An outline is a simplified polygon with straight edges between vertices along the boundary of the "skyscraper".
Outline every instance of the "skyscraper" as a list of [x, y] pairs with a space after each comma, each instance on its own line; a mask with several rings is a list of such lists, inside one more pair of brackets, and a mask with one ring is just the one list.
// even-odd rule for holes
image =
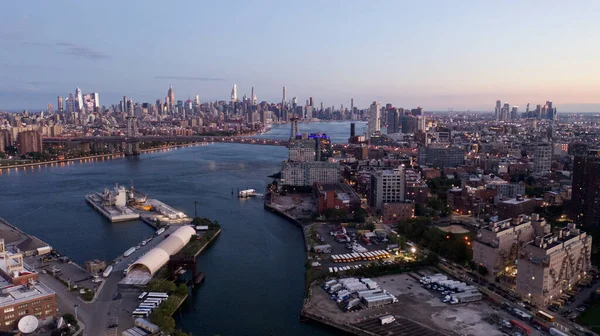
[[313, 97], [310, 97], [309, 100], [309, 106], [315, 107], [314, 106], [314, 101]]
[[75, 112], [74, 97], [72, 93], [70, 93], [68, 98], [67, 101], [67, 112], [70, 116], [71, 113]]
[[513, 120], [518, 119], [518, 106], [513, 106], [511, 111], [510, 118], [511, 119]]
[[380, 106], [379, 102], [373, 101], [374, 102], [370, 105], [369, 112], [369, 118], [367, 130], [367, 136], [366, 134], [367, 139], [370, 139], [373, 134], [380, 131]]
[[355, 116], [354, 107], [354, 102], [353, 98], [351, 98], [351, 102], [350, 107], [351, 118], [352, 120], [356, 120]]
[[497, 100], [496, 102], [495, 111], [495, 120], [500, 120], [501, 116], [501, 109], [502, 105], [501, 104], [501, 100]]
[[237, 88], [235, 83], [234, 83], [232, 88], [231, 95], [231, 101], [233, 102], [237, 102], [238, 98], [237, 97]]
[[172, 86], [170, 83], [170, 87], [167, 94], [166, 99], [167, 107], [169, 112], [172, 113], [173, 113], [174, 110], [175, 100], [174, 92], [172, 88]]
[[390, 134], [395, 133], [399, 133], [400, 129], [400, 120], [399, 122], [400, 117], [399, 112], [397, 108], [392, 108], [388, 110], [387, 111], [387, 133]]
[[573, 174], [572, 195], [571, 210], [570, 217], [577, 222], [589, 228], [600, 227], [600, 149], [590, 149], [586, 155], [576, 155], [574, 161]]
[[257, 105], [257, 98], [254, 91], [254, 87], [252, 87], [251, 100], [251, 104], [253, 105]]
[[57, 99], [57, 103], [58, 113], [62, 114], [64, 111], [63, 102], [63, 98], [60, 96], [58, 96]]
[[80, 112], [83, 108], [83, 100], [82, 93], [79, 87], [76, 88], [75, 97], [75, 107], [76, 111]]
[[500, 120], [503, 121], [508, 121], [510, 116], [510, 106], [508, 102], [506, 102], [501, 109], [501, 113]]

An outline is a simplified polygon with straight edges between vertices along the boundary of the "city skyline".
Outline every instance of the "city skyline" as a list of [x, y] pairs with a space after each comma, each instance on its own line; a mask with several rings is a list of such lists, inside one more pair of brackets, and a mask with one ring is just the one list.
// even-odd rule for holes
[[[594, 62], [600, 54], [600, 49], [589, 43], [599, 32], [593, 15], [599, 4], [590, 2], [576, 8], [559, 2], [541, 3], [437, 3], [433, 6], [384, 2], [375, 8], [361, 2], [325, 3], [309, 2], [297, 7], [269, 2], [230, 5], [181, 1], [171, 5], [171, 13], [178, 13], [177, 25], [168, 24], [161, 6], [138, 2], [119, 4], [118, 10], [97, 4], [76, 4], [61, 7], [40, 1], [35, 5], [15, 3], [2, 4], [2, 17], [0, 45], [6, 52], [0, 66], [0, 110], [41, 109], [78, 85], [85, 92], [98, 92], [106, 103], [117, 102], [124, 94], [140, 102], [164, 98], [164, 88], [173, 83], [181, 98], [199, 96], [202, 101], [227, 100], [233, 83], [238, 85], [238, 96], [250, 95], [252, 86], [260, 100], [281, 101], [281, 87], [286, 86], [288, 97], [298, 97], [300, 103], [310, 97], [329, 106], [349, 106], [352, 97], [355, 106], [364, 109], [374, 100], [401, 106], [424, 106], [425, 110], [443, 111], [452, 108], [456, 110], [493, 111], [493, 102], [498, 98], [518, 106], [550, 99], [561, 107], [559, 112], [594, 112], [600, 109], [594, 90], [600, 83]], [[546, 25], [536, 25], [536, 18], [543, 17]], [[568, 32], [558, 22], [570, 22]], [[88, 20], [91, 12], [101, 21]], [[120, 22], [117, 26], [101, 22]], [[155, 25], [160, 19], [167, 24]]]

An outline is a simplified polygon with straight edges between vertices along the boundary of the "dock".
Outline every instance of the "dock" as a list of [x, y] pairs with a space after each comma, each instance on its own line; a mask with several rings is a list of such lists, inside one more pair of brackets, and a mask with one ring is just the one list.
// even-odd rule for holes
[[181, 225], [188, 224], [192, 221], [186, 214], [158, 200], [149, 198], [145, 195], [134, 189], [133, 184], [128, 190], [122, 186], [116, 185], [111, 189], [107, 188], [102, 192], [98, 192], [91, 194], [85, 196], [86, 202], [111, 222], [121, 222], [140, 219], [151, 226], [156, 229], [160, 226], [165, 225]]
[[112, 223], [130, 221], [139, 219], [140, 215], [128, 207], [119, 207], [112, 205], [108, 205], [104, 204], [101, 196], [97, 194], [90, 194], [85, 197], [87, 203], [89, 204], [97, 211], [105, 217]]

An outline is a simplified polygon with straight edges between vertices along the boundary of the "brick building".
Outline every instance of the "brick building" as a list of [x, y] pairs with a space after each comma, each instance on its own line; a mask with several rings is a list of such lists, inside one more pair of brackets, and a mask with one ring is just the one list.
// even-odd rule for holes
[[317, 211], [319, 215], [323, 214], [328, 209], [344, 209], [349, 213], [350, 213], [361, 207], [361, 200], [357, 193], [346, 183], [313, 183], [313, 191], [317, 205]]
[[385, 203], [384, 202], [382, 210], [382, 219], [383, 223], [388, 224], [393, 224], [398, 222], [404, 220], [414, 217], [414, 213], [415, 203], [408, 201], [403, 202]]

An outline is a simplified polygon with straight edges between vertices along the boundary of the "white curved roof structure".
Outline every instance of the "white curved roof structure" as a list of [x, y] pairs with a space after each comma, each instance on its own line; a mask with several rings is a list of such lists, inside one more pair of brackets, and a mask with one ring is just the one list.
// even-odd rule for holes
[[148, 273], [152, 276], [164, 265], [168, 262], [169, 258], [179, 252], [190, 240], [192, 236], [196, 234], [195, 229], [190, 226], [183, 226], [178, 229], [152, 249], [145, 254], [128, 267], [128, 274], [133, 271], [139, 271]]

